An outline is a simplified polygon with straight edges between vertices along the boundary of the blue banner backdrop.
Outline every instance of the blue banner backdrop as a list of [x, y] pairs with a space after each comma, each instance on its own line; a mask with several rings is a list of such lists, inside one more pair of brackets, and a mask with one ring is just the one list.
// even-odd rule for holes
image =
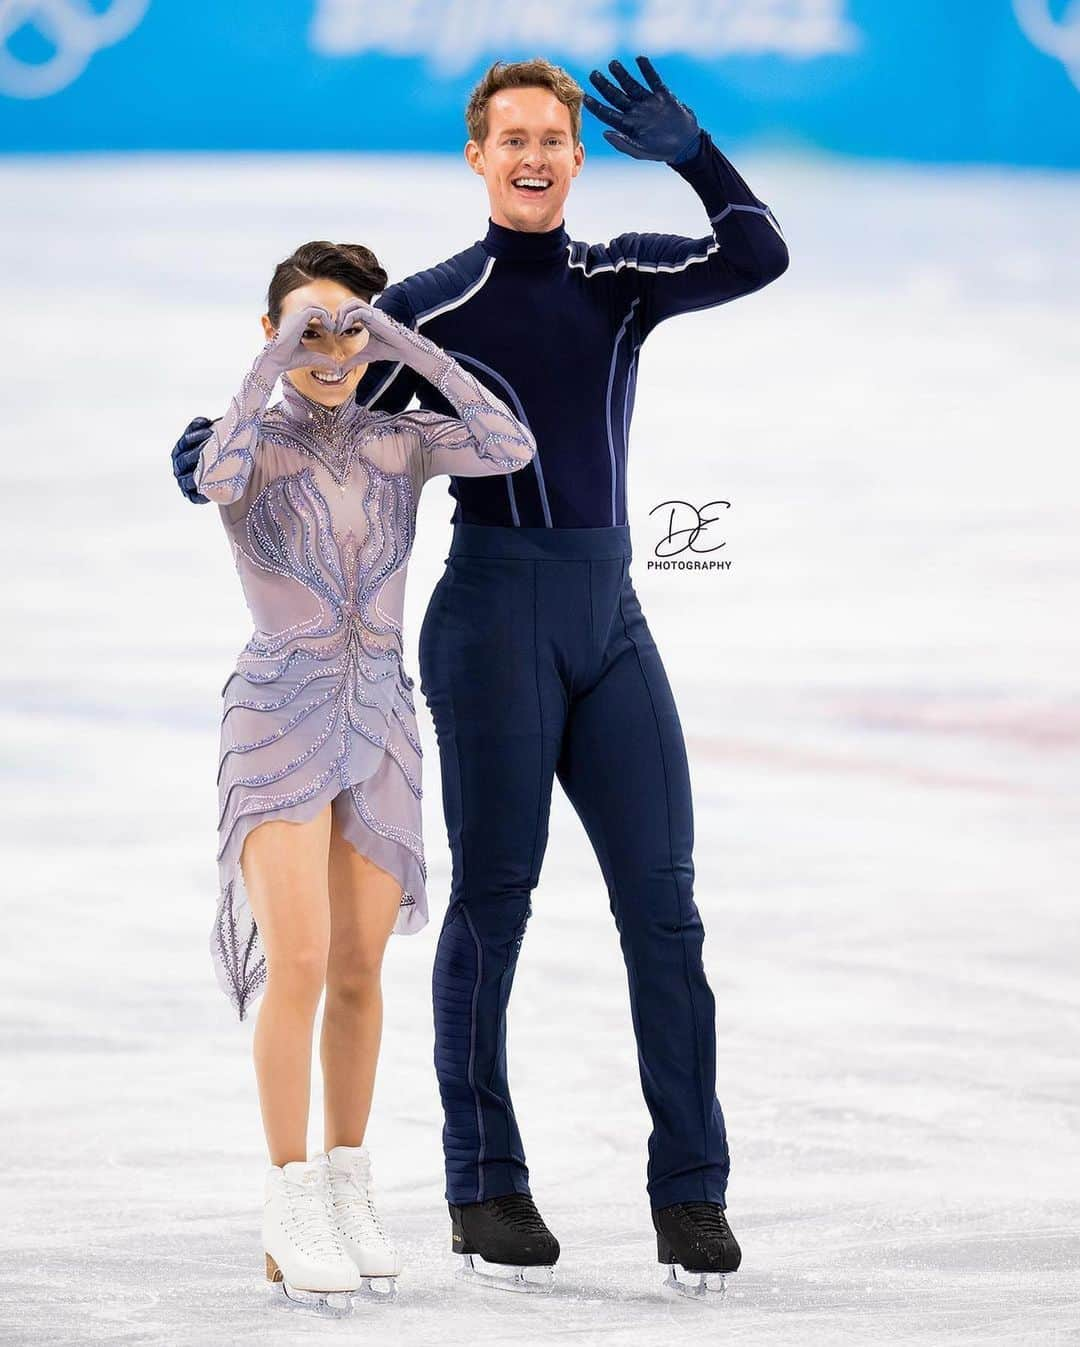
[[[543, 54], [567, 67], [583, 84], [592, 67], [645, 52], [722, 144], [811, 147], [856, 154], [952, 162], [979, 161], [1080, 167], [1080, 0], [516, 0], [229, 0], [228, 4], [167, 0], [0, 0], [0, 151], [159, 150], [163, 149], [459, 151], [465, 139], [462, 107], [472, 83], [491, 61]], [[611, 154], [598, 131], [589, 137], [590, 149]]]

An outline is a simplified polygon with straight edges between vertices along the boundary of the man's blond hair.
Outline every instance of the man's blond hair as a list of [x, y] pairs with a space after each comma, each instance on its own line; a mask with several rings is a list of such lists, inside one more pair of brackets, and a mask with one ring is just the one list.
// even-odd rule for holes
[[465, 118], [469, 137], [479, 145], [483, 144], [488, 132], [487, 106], [493, 94], [505, 89], [535, 87], [549, 89], [569, 110], [573, 145], [580, 142], [583, 90], [567, 71], [542, 57], [536, 57], [529, 60], [514, 62], [494, 62], [472, 91], [466, 107]]

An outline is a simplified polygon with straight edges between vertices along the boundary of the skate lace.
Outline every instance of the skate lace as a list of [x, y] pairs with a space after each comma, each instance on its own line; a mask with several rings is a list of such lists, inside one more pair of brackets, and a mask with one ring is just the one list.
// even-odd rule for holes
[[487, 1204], [499, 1220], [517, 1230], [532, 1234], [548, 1234], [547, 1227], [529, 1195], [514, 1193], [490, 1199]]
[[731, 1240], [733, 1236], [722, 1209], [715, 1204], [704, 1202], [681, 1204], [681, 1210], [691, 1217], [697, 1230], [707, 1236]]
[[375, 1236], [384, 1245], [390, 1246], [390, 1242], [383, 1227], [374, 1203], [374, 1187], [369, 1177], [362, 1186], [351, 1170], [335, 1170], [334, 1174], [333, 1205], [337, 1218], [343, 1227], [356, 1227]]
[[334, 1225], [334, 1213], [326, 1187], [325, 1176], [316, 1171], [310, 1171], [299, 1180], [286, 1179], [285, 1186], [287, 1217], [294, 1235], [306, 1252], [317, 1256], [341, 1254], [341, 1247]]

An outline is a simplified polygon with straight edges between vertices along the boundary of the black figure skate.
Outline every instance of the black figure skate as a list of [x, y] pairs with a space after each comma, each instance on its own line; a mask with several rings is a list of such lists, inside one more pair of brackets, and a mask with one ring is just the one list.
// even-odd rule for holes
[[560, 1246], [545, 1224], [529, 1195], [514, 1193], [463, 1206], [449, 1205], [452, 1230], [452, 1250], [465, 1258], [461, 1273], [466, 1280], [507, 1290], [530, 1292], [549, 1292], [553, 1286], [553, 1267], [559, 1256]]
[[724, 1293], [726, 1275], [737, 1270], [741, 1261], [741, 1250], [727, 1222], [723, 1209], [718, 1204], [701, 1201], [677, 1204], [652, 1211], [653, 1222], [657, 1235], [658, 1263], [669, 1266], [664, 1288], [682, 1295], [697, 1298]]

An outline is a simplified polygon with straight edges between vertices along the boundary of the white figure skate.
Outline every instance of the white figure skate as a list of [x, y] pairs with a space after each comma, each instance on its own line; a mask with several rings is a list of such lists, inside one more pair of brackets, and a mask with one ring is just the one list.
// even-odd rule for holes
[[330, 1189], [329, 1170], [324, 1156], [308, 1161], [291, 1161], [282, 1166], [270, 1166], [266, 1176], [263, 1233], [267, 1280], [281, 1285], [287, 1307], [304, 1307], [337, 1316], [351, 1312], [351, 1294], [361, 1287], [361, 1278], [337, 1231]]
[[398, 1251], [385, 1233], [375, 1207], [370, 1156], [364, 1146], [336, 1146], [327, 1153], [333, 1208], [339, 1234], [362, 1279], [361, 1293], [368, 1298], [389, 1301], [396, 1297], [396, 1281], [401, 1269]]

